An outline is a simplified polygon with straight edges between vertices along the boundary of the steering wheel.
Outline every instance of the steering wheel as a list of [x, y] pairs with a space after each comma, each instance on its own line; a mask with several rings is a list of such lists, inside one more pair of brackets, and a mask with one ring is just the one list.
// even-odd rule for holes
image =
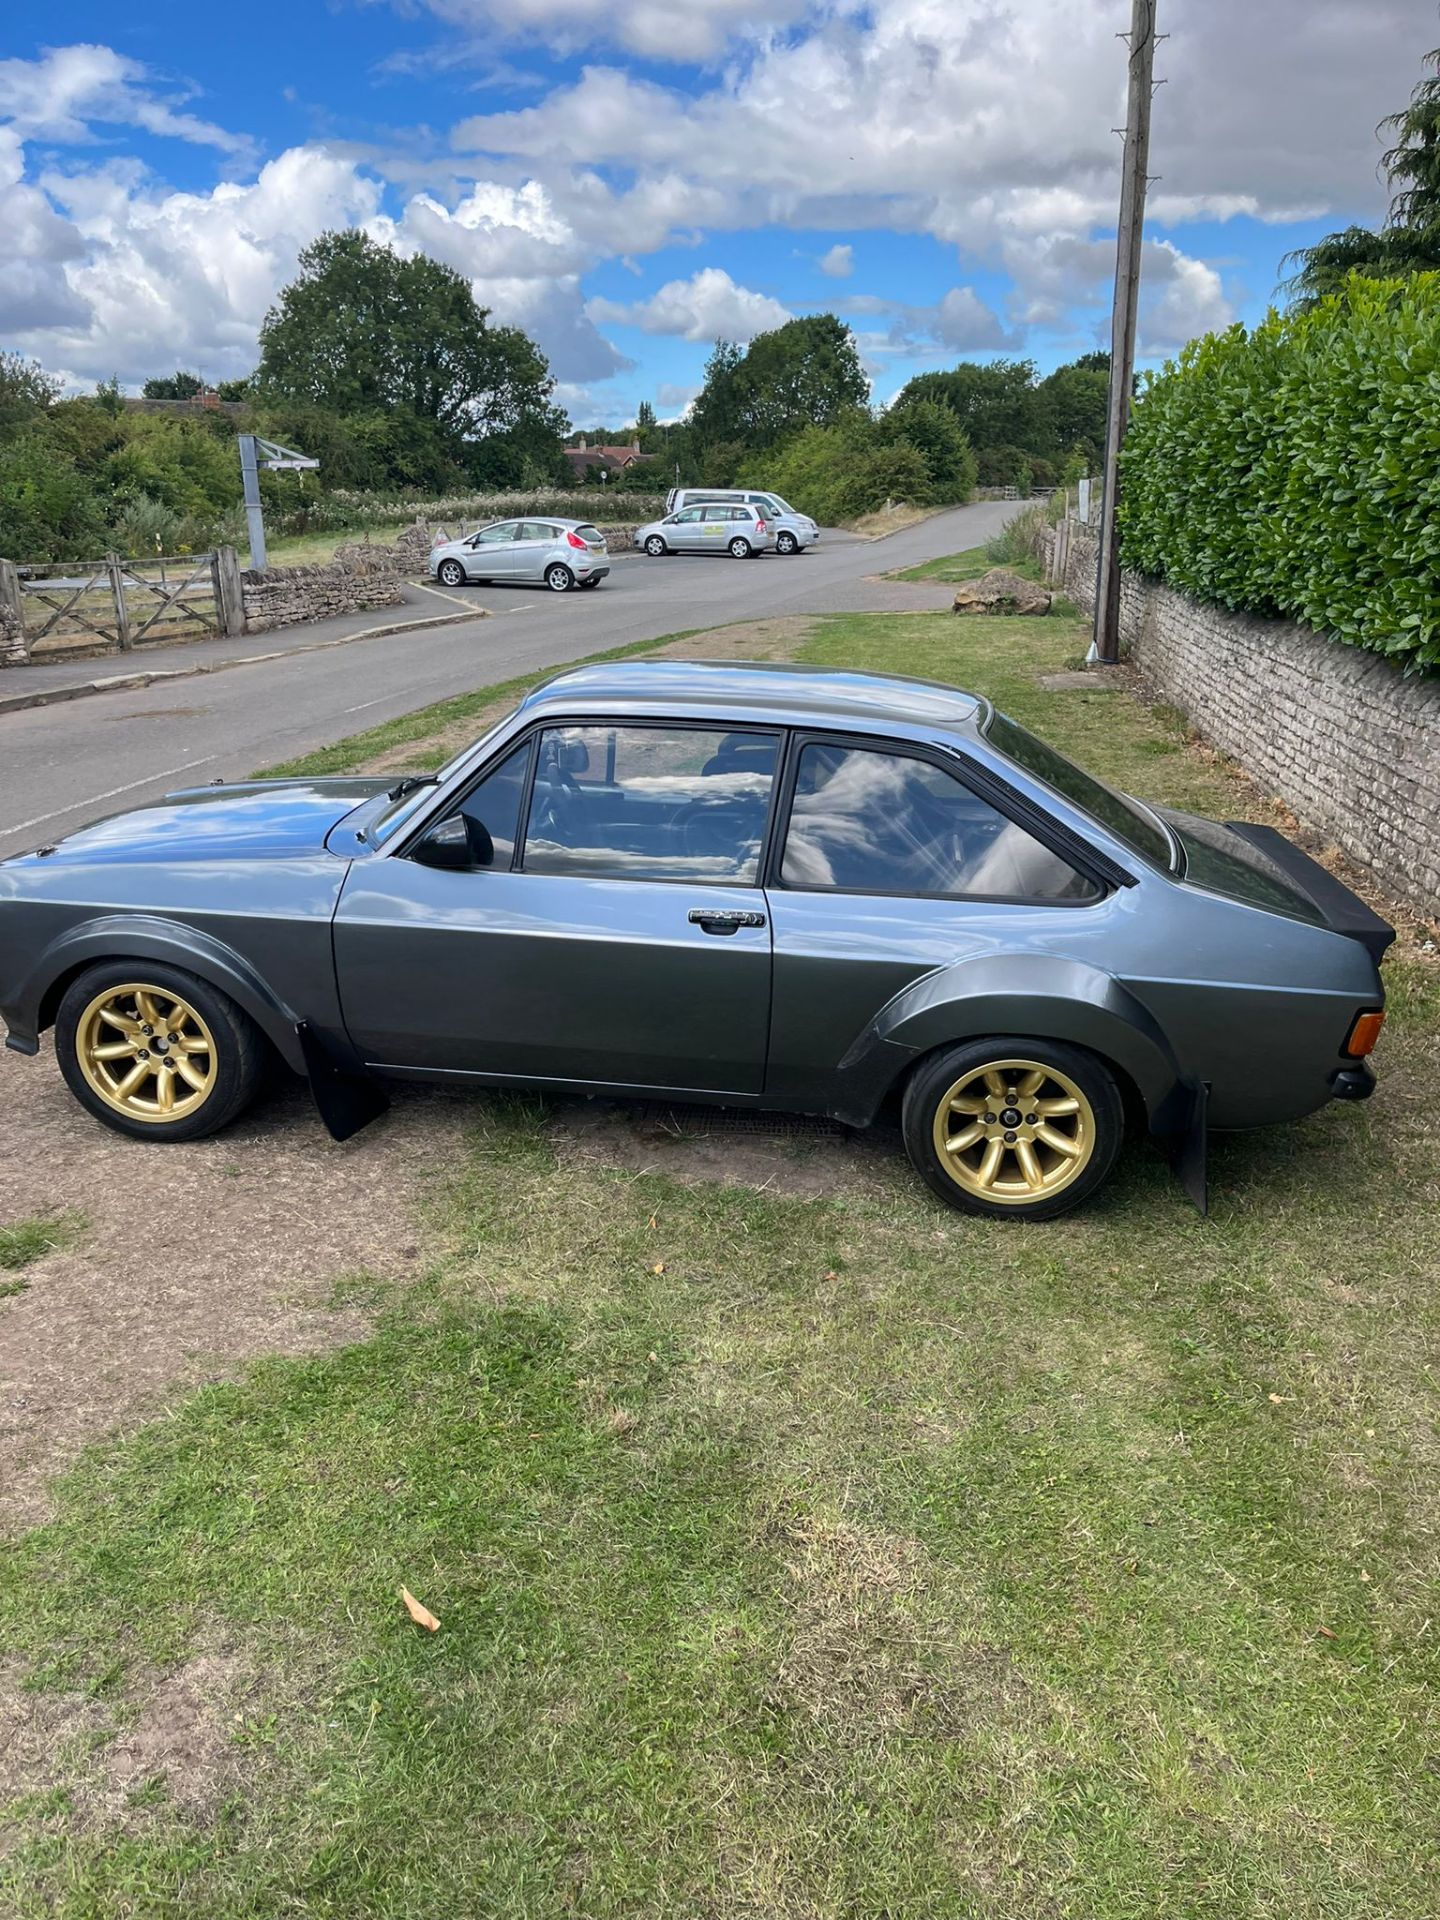
[[718, 801], [696, 800], [686, 802], [677, 809], [669, 824], [678, 835], [683, 853], [695, 857], [736, 856], [745, 837], [744, 830], [752, 805], [741, 797]]

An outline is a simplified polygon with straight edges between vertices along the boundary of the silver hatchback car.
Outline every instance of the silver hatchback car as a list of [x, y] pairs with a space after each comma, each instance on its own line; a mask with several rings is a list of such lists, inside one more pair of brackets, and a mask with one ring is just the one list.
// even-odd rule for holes
[[438, 542], [430, 551], [429, 574], [451, 588], [473, 583], [542, 584], [559, 593], [577, 586], [593, 589], [609, 573], [609, 553], [603, 534], [592, 524], [550, 518], [507, 521], [488, 526], [460, 539]]
[[776, 531], [760, 507], [733, 501], [686, 506], [662, 520], [636, 529], [635, 544], [653, 558], [672, 553], [722, 552], [741, 559], [773, 549]]

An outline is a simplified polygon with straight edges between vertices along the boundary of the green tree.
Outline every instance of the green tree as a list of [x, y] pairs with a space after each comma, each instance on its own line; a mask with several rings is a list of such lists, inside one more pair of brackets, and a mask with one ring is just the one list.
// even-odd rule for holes
[[466, 440], [511, 431], [528, 418], [558, 438], [564, 418], [552, 405], [553, 380], [540, 349], [519, 329], [492, 325], [462, 274], [421, 254], [405, 260], [357, 230], [324, 233], [300, 255], [298, 277], [283, 290], [263, 324], [257, 382], [262, 398], [309, 404], [333, 411], [401, 415], [433, 424], [448, 455], [457, 460]]
[[148, 399], [180, 401], [188, 400], [204, 391], [204, 385], [197, 375], [178, 369], [174, 374], [147, 380], [142, 387], [142, 396]]
[[1109, 355], [1086, 356], [1087, 361], [1100, 360], [1101, 367], [1078, 361], [1058, 368], [1038, 384], [1037, 393], [1040, 426], [1045, 445], [1032, 448], [1035, 453], [1059, 458], [1078, 449], [1092, 467], [1099, 467], [1103, 452], [1109, 380]]
[[1392, 279], [1440, 269], [1440, 48], [1425, 54], [1425, 62], [1436, 70], [1417, 83], [1407, 107], [1381, 121], [1377, 133], [1394, 137], [1380, 163], [1392, 196], [1386, 220], [1378, 231], [1351, 224], [1286, 257], [1295, 270], [1285, 285], [1296, 307], [1307, 310], [1326, 296], [1342, 291], [1352, 276], [1370, 279]]
[[867, 402], [869, 389], [851, 331], [833, 314], [806, 315], [755, 337], [743, 352], [731, 342], [718, 341], [706, 366], [704, 384], [691, 413], [694, 438], [702, 448], [731, 442], [762, 451], [809, 426], [831, 426]]
[[109, 380], [96, 383], [95, 402], [112, 418], [118, 418], [123, 410], [124, 395], [117, 375], [113, 373]]
[[47, 411], [56, 403], [61, 389], [61, 381], [45, 372], [38, 362], [26, 359], [18, 353], [3, 351], [0, 355], [0, 436], [11, 434]]
[[741, 411], [737, 382], [738, 370], [743, 357], [742, 350], [734, 343], [720, 339], [715, 342], [704, 369], [702, 388], [693, 405], [691, 416], [693, 434], [696, 445], [702, 447], [723, 442], [738, 442], [740, 437]]
[[1045, 453], [1043, 412], [1037, 395], [1033, 362], [999, 359], [986, 363], [963, 362], [951, 370], [922, 374], [911, 380], [895, 399], [897, 408], [915, 400], [937, 401], [951, 408], [975, 452], [1004, 445], [1019, 446], [1035, 452]]
[[923, 454], [929, 477], [928, 500], [941, 504], [965, 501], [973, 491], [977, 477], [976, 462], [965, 434], [952, 410], [937, 400], [913, 399], [893, 405], [879, 420], [876, 433], [880, 443], [907, 444]]

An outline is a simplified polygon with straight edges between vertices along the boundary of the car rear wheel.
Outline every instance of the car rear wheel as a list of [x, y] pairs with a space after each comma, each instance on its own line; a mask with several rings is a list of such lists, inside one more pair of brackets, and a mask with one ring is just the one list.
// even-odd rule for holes
[[652, 557], [662, 557], [668, 552], [666, 541], [660, 535], [650, 535], [644, 543], [646, 553]]
[[776, 543], [778, 552], [783, 555], [791, 555], [797, 551], [798, 543], [794, 534], [788, 531], [783, 531], [778, 534]]
[[568, 567], [560, 563], [555, 563], [547, 568], [544, 576], [546, 585], [554, 592], [561, 593], [569, 591], [574, 584], [574, 575]]
[[729, 551], [732, 556], [738, 559], [749, 558], [753, 550], [750, 542], [742, 536], [738, 536], [729, 541]]
[[463, 566], [458, 560], [448, 559], [439, 564], [438, 575], [443, 584], [452, 588], [464, 585], [467, 577]]
[[56, 1049], [62, 1073], [73, 1095], [97, 1118], [120, 1133], [155, 1142], [180, 1142], [208, 1136], [231, 1122], [256, 1094], [263, 1072], [265, 1043], [250, 1017], [224, 995], [192, 975], [161, 963], [119, 961], [90, 968], [69, 985], [56, 1018]]
[[967, 1212], [1010, 1218], [1049, 1219], [1076, 1207], [1099, 1187], [1111, 1171], [1124, 1135], [1123, 1101], [1113, 1075], [1098, 1057], [1061, 1043], [1006, 1037], [969, 1042], [935, 1056], [918, 1067], [907, 1086], [902, 1106], [902, 1125], [908, 1156], [928, 1185], [947, 1203]]

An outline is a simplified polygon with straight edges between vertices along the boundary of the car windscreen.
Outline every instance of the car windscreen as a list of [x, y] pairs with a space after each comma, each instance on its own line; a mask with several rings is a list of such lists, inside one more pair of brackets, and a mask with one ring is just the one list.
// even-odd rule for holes
[[1132, 851], [1168, 872], [1173, 866], [1172, 843], [1167, 833], [1138, 802], [1111, 788], [1072, 763], [1065, 756], [1004, 714], [993, 712], [985, 731], [986, 738], [1003, 754], [1099, 822]]

